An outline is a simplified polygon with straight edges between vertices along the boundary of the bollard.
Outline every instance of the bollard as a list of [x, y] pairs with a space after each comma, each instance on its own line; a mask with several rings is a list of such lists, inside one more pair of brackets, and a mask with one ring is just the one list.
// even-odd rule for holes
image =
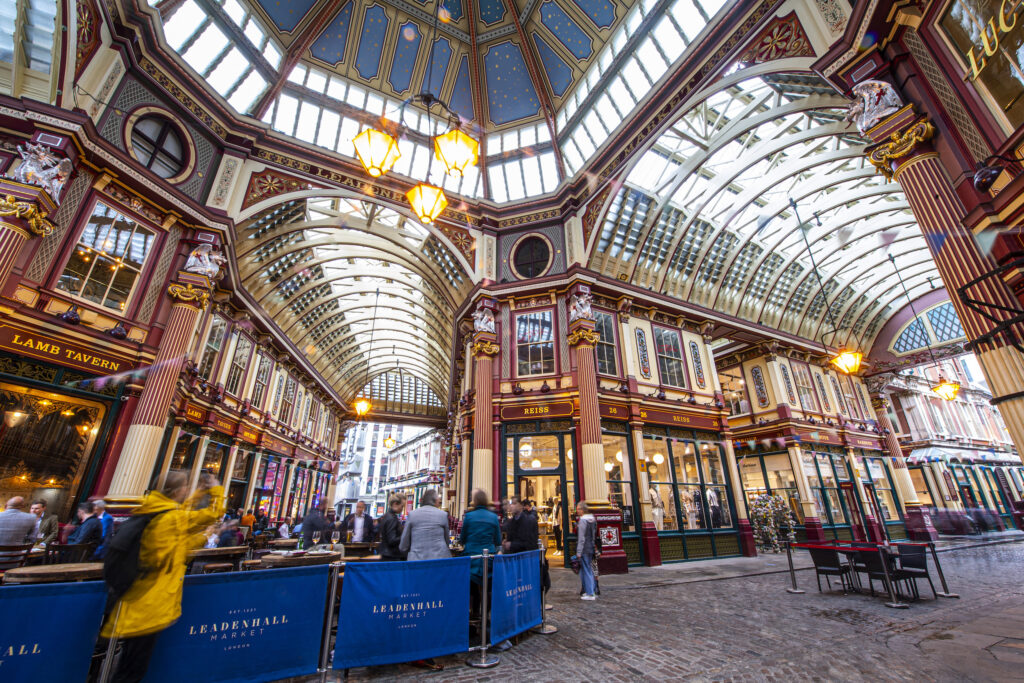
[[113, 623], [112, 632], [112, 636], [108, 642], [107, 649], [98, 679], [98, 683], [109, 683], [112, 672], [115, 657], [114, 653], [116, 646], [117, 638], [115, 634], [121, 611], [122, 603], [119, 599]]
[[478, 659], [472, 655], [465, 660], [468, 666], [476, 668], [491, 668], [500, 663], [500, 656], [488, 652], [488, 614], [490, 589], [489, 582], [489, 563], [490, 555], [486, 547], [483, 552], [481, 611], [481, 644], [478, 649], [480, 653]]
[[961, 598], [958, 594], [950, 593], [936, 553], [934, 542], [929, 542], [928, 544], [935, 564], [942, 588], [942, 592], [937, 593], [938, 597], [951, 598]]
[[318, 671], [321, 683], [325, 683], [328, 670], [328, 661], [330, 649], [330, 636], [334, 610], [334, 605], [337, 594], [337, 584], [338, 576], [342, 563], [332, 563], [329, 573], [330, 589], [329, 594], [328, 607], [322, 642], [322, 649]]
[[791, 551], [791, 541], [787, 541], [786, 544], [787, 559], [791, 581], [791, 588], [786, 589], [787, 593], [800, 594], [806, 593], [805, 591], [797, 587], [797, 584], [795, 572]]
[[[546, 622], [546, 611], [549, 607], [546, 603], [546, 597], [547, 591], [542, 589], [541, 594], [541, 612], [542, 620], [541, 624], [531, 629], [531, 632], [544, 635], [550, 635], [558, 632], [558, 628]], [[542, 551], [540, 555], [541, 571], [541, 580], [543, 585], [543, 573], [544, 569], [545, 553]]]
[[892, 581], [889, 575], [888, 566], [888, 560], [887, 553], [879, 546], [878, 551], [882, 565], [884, 576], [884, 581], [889, 595], [890, 601], [884, 604], [888, 607], [900, 609], [908, 609], [909, 605], [899, 601], [893, 587]]

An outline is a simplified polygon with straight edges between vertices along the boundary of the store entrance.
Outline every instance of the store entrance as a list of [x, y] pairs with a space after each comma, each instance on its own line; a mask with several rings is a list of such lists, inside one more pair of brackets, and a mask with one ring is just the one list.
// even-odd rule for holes
[[566, 490], [561, 475], [525, 475], [517, 477], [516, 490], [521, 500], [532, 501], [534, 509], [537, 514], [539, 538], [549, 559], [563, 556], [565, 548], [564, 544], [568, 520], [566, 505]]

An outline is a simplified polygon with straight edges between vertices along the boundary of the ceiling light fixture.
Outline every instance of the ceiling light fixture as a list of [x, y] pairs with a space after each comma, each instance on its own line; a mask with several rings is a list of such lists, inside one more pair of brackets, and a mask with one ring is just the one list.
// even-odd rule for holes
[[[934, 355], [927, 329], [923, 322], [919, 322], [924, 333], [927, 348], [933, 365], [938, 371], [939, 376], [937, 384], [932, 387], [932, 391], [946, 401], [953, 401], [958, 394], [961, 387], [960, 383], [952, 380], [947, 380], [943, 377], [941, 368]], [[910, 306], [915, 322], [920, 320], [899, 269], [896, 265], [894, 256], [890, 253], [889, 258]]]
[[[431, 127], [435, 125], [431, 113], [432, 108], [439, 110], [446, 123], [446, 130], [442, 133], [433, 135], [434, 155], [428, 159], [426, 177], [429, 181], [432, 162], [434, 157], [445, 166], [448, 175], [463, 176], [466, 168], [478, 162], [480, 143], [461, 129], [462, 120], [448, 105], [431, 92], [425, 91], [408, 98], [399, 106], [396, 125], [390, 118], [382, 117], [380, 129], [366, 129], [352, 140], [359, 158], [367, 173], [373, 177], [378, 177], [389, 171], [401, 156], [397, 141], [408, 131], [402, 117], [406, 107], [414, 103], [422, 105], [426, 110]], [[424, 180], [416, 184], [406, 195], [413, 210], [421, 222], [428, 224], [434, 221], [448, 205], [448, 201], [442, 189]], [[441, 0], [437, 0], [434, 12], [433, 33], [430, 45], [435, 43], [440, 15], [443, 10]], [[431, 56], [423, 83], [430, 87], [434, 60]]]

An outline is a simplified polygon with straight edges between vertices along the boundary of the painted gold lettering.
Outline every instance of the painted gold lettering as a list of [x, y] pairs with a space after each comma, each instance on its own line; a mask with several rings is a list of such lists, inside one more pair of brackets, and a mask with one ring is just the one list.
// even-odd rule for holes
[[[994, 18], [991, 18], [981, 32], [981, 36], [982, 46], [986, 56], [990, 57], [996, 54], [999, 44], [999, 37], [997, 32]], [[991, 44], [989, 38], [989, 29], [991, 32]]]
[[1012, 16], [1012, 22], [1007, 24], [1006, 8], [1009, 0], [1002, 0], [1000, 8], [999, 19], [999, 28], [1001, 33], [1007, 33], [1015, 27], [1017, 18], [1016, 9], [1014, 9]]

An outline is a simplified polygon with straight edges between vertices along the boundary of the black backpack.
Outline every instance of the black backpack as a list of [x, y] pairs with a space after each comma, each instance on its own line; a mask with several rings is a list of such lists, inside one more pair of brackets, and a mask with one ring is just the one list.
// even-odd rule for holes
[[133, 515], [120, 525], [107, 544], [103, 564], [103, 575], [107, 588], [106, 612], [109, 613], [120, 599], [129, 589], [141, 574], [146, 573], [139, 565], [139, 558], [142, 536], [149, 523], [165, 511], [142, 515]]

